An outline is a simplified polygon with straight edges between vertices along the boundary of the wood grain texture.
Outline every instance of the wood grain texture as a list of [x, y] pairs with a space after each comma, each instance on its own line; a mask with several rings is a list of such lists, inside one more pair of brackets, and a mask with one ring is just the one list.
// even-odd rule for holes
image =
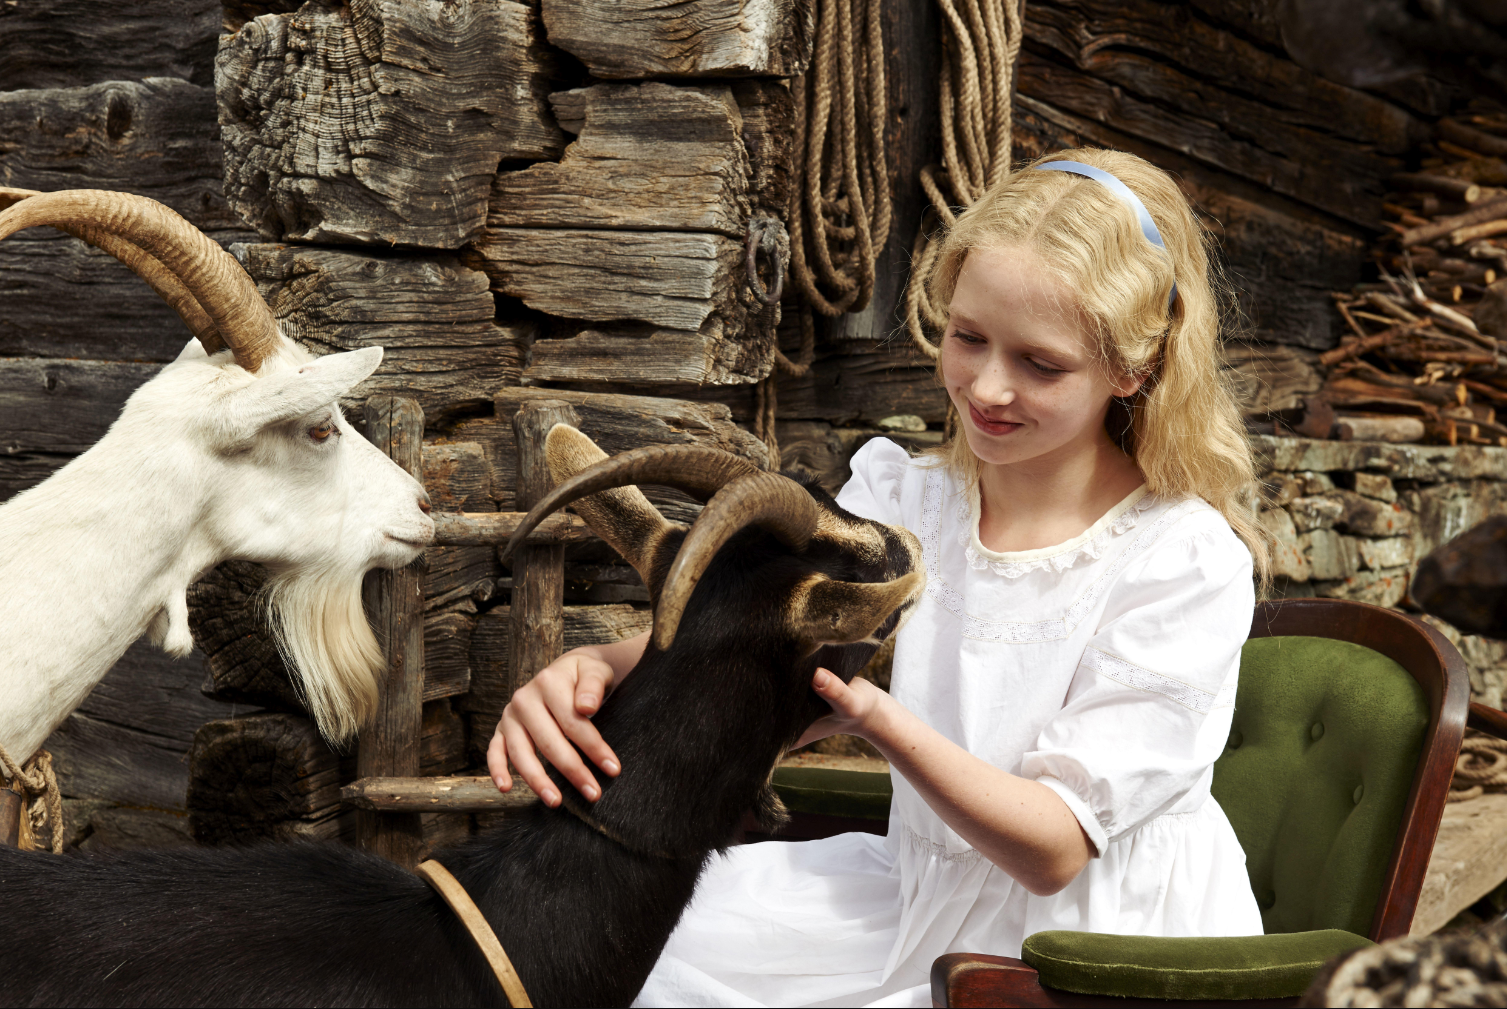
[[499, 326], [487, 276], [449, 255], [421, 255], [270, 244], [237, 244], [231, 249], [253, 278], [287, 335], [319, 354], [379, 345], [385, 350], [382, 363], [374, 374], [345, 395], [348, 405], [378, 394], [401, 395], [417, 399], [431, 423], [453, 412], [484, 406], [499, 387], [517, 383], [533, 329], [527, 324]]
[[1338, 319], [1327, 292], [1347, 288], [1361, 280], [1370, 234], [1253, 182], [1116, 127], [1066, 110], [1052, 100], [1017, 94], [1014, 139], [1018, 158], [1032, 158], [1064, 148], [1083, 145], [1104, 146], [1136, 153], [1172, 173], [1215, 240], [1243, 316], [1243, 338], [1324, 350], [1336, 345]]
[[713, 315], [725, 321], [736, 318], [743, 263], [743, 243], [715, 234], [666, 231], [633, 231], [611, 232], [534, 228], [488, 228], [473, 246], [496, 291], [520, 299], [529, 307], [565, 318], [602, 322], [630, 321], [653, 326], [696, 332]]
[[338, 9], [310, 3], [294, 13], [259, 16], [222, 40], [216, 63], [217, 88], [226, 153], [226, 191], [235, 209], [265, 237], [280, 239], [457, 248], [484, 223], [488, 188], [500, 160], [551, 158], [560, 152], [563, 136], [549, 117], [545, 101], [550, 65], [539, 43], [536, 12], [510, 0], [367, 0]]
[[742, 115], [728, 85], [682, 86], [648, 82], [640, 84], [603, 84], [551, 96], [552, 103], [576, 119], [577, 133], [558, 163], [541, 163], [520, 170], [500, 172], [493, 183], [487, 221], [489, 226], [715, 232], [740, 240], [747, 230], [751, 165], [742, 135]]
[[[498, 512], [486, 513], [436, 515], [436, 542], [444, 546], [479, 545], [501, 546], [506, 543], [522, 524], [527, 512]], [[567, 542], [581, 542], [592, 539], [594, 535], [584, 521], [575, 515], [558, 513], [546, 518], [531, 531], [525, 542], [536, 545], [548, 545]]]
[[671, 6], [651, 0], [541, 0], [543, 18], [550, 42], [580, 59], [600, 78], [790, 76], [803, 73], [811, 57], [815, 32], [815, 4], [809, 0], [695, 0]]
[[[130, 192], [163, 202], [222, 243], [251, 236], [221, 195], [221, 156], [212, 90], [179, 80], [156, 78], [144, 81], [116, 81], [87, 87], [0, 92], [0, 185], [48, 191], [73, 188], [94, 188]], [[0, 356], [36, 356], [168, 361], [190, 340], [190, 332], [150, 288], [114, 258], [50, 228], [32, 228], [0, 242]]]
[[1238, 97], [1166, 63], [1132, 51], [1096, 54], [1070, 64], [1062, 54], [1029, 49], [1022, 52], [1018, 81], [1018, 92], [1179, 152], [1362, 227], [1370, 227], [1379, 219], [1383, 180], [1402, 168], [1402, 159], [1331, 139], [1307, 128], [1282, 122], [1264, 104]]
[[522, 808], [537, 801], [537, 797], [525, 783], [516, 778], [509, 793], [501, 793], [489, 777], [431, 777], [416, 779], [381, 778], [363, 778], [344, 787], [341, 794], [346, 802], [359, 808], [386, 811], [419, 812], [441, 810], [453, 812], [487, 812]]
[[[525, 545], [518, 547], [511, 559], [513, 582], [510, 612], [511, 626], [509, 641], [509, 696], [563, 652], [563, 545]], [[545, 453], [545, 439], [554, 425], [565, 424], [578, 428], [580, 421], [570, 404], [557, 399], [539, 399], [521, 404], [511, 419], [518, 453], [517, 497], [520, 510], [531, 508], [545, 496], [554, 484]]]
[[87, 450], [106, 432], [131, 394], [160, 370], [159, 364], [116, 361], [64, 360], [44, 358], [0, 358], [0, 454], [11, 455], [26, 452], [77, 454]]
[[[416, 776], [419, 771], [419, 749], [424, 681], [423, 583], [420, 560], [400, 570], [371, 572], [367, 579], [367, 610], [389, 666], [378, 708], [361, 733], [357, 757], [357, 776]], [[424, 416], [416, 401], [394, 396], [375, 396], [366, 402], [365, 413], [368, 439], [414, 477], [422, 473], [421, 457]], [[366, 813], [357, 820], [360, 845], [403, 865], [415, 864], [422, 841], [422, 830], [416, 816], [402, 815], [381, 818]]]
[[157, 77], [176, 77], [202, 86], [212, 85], [215, 40], [220, 28], [221, 6], [216, 0], [167, 0], [146, 7], [128, 0], [17, 0], [0, 6], [0, 91], [65, 87]]

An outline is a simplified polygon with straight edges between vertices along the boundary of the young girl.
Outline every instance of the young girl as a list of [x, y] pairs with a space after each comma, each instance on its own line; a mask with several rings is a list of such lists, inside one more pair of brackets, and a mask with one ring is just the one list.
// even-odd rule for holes
[[[946, 239], [931, 286], [951, 315], [941, 344], [940, 375], [957, 414], [959, 432], [941, 458], [913, 459], [894, 443], [875, 439], [856, 454], [838, 502], [854, 514], [910, 528], [923, 543], [928, 591], [897, 638], [890, 693], [818, 670], [811, 685], [834, 709], [802, 742], [838, 732], [862, 735], [890, 760], [895, 791], [887, 837], [854, 833], [818, 841], [743, 845], [712, 861], [685, 916], [638, 999], [641, 1005], [930, 1005], [928, 969], [939, 954], [968, 951], [1017, 956], [1024, 937], [1047, 928], [1147, 935], [1245, 935], [1263, 932], [1239, 843], [1208, 787], [1231, 724], [1240, 652], [1253, 616], [1253, 571], [1264, 576], [1266, 551], [1247, 510], [1254, 487], [1252, 461], [1237, 411], [1218, 374], [1218, 314], [1199, 226], [1172, 180], [1147, 162], [1126, 153], [1084, 148], [1047, 157], [1012, 175], [961, 216]], [[488, 764], [500, 788], [510, 788], [507, 758], [549, 805], [560, 802], [535, 752], [537, 748], [590, 800], [600, 791], [568, 739], [609, 776], [619, 765], [587, 719], [643, 652], [643, 638], [569, 652], [514, 695], [492, 742]]]

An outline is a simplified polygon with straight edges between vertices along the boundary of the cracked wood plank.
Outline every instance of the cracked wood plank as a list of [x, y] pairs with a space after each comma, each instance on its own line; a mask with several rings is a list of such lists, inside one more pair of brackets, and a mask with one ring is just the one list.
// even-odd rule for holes
[[550, 42], [577, 57], [599, 78], [793, 76], [804, 72], [811, 58], [815, 34], [816, 13], [814, 0], [692, 0], [668, 5], [659, 0], [542, 0], [542, 13]]
[[538, 37], [537, 12], [511, 0], [359, 0], [340, 10], [310, 3], [293, 13], [261, 15], [223, 38], [217, 58], [217, 90], [226, 151], [226, 191], [235, 209], [266, 238], [457, 248], [484, 224], [488, 189], [500, 161], [545, 159], [558, 155], [564, 138], [547, 111], [545, 97], [551, 65]]

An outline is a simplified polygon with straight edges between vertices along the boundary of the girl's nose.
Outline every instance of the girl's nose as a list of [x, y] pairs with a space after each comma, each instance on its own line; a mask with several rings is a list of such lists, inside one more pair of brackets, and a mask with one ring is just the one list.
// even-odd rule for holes
[[978, 374], [971, 391], [975, 401], [980, 407], [1008, 406], [1015, 398], [1014, 384], [1008, 369], [992, 362]]

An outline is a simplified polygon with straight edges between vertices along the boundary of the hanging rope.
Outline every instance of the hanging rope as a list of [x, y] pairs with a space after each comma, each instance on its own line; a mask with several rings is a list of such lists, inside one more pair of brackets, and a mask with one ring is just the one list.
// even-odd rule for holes
[[51, 754], [45, 750], [39, 750], [22, 766], [16, 764], [4, 747], [0, 745], [0, 764], [11, 788], [22, 796], [23, 814], [29, 817], [32, 835], [38, 837], [44, 824], [50, 827], [51, 850], [57, 854], [62, 853], [64, 842], [63, 814], [61, 793], [53, 767]]
[[1501, 791], [1507, 787], [1507, 741], [1482, 734], [1468, 736], [1463, 740], [1447, 801], [1463, 801], [1478, 797], [1488, 790]]
[[802, 342], [798, 360], [792, 361], [776, 347], [774, 371], [756, 387], [755, 431], [768, 445], [775, 468], [779, 467], [779, 449], [775, 429], [777, 376], [799, 377], [808, 373], [814, 357], [815, 312], [830, 317], [867, 308], [874, 292], [876, 262], [890, 235], [892, 208], [884, 134], [887, 106], [880, 0], [820, 0], [815, 53], [808, 73], [792, 83], [796, 131], [792, 194], [788, 214], [791, 250], [790, 275], [799, 300]]
[[[1010, 172], [1013, 76], [1023, 34], [1022, 9], [1014, 0], [937, 0], [943, 15], [944, 44], [941, 71], [942, 166], [930, 165], [921, 171], [921, 183], [940, 222], [950, 227], [955, 221], [954, 208], [967, 208]], [[917, 347], [934, 360], [940, 351], [927, 335], [927, 327], [937, 334], [946, 328], [947, 315], [943, 307], [932, 303], [925, 286], [936, 261], [937, 249], [924, 218], [913, 247], [911, 274], [906, 296], [906, 327]]]

